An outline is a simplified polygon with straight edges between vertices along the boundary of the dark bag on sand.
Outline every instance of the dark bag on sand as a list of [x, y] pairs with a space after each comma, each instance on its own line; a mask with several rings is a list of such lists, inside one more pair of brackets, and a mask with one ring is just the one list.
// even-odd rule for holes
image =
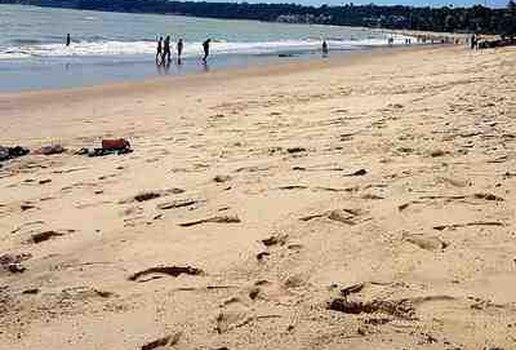
[[29, 153], [30, 152], [29, 150], [25, 148], [20, 146], [10, 147], [6, 147], [0, 146], [0, 161], [3, 161], [23, 156]]
[[1, 146], [0, 147], [0, 161], [2, 161], [10, 159], [10, 155], [9, 148]]
[[106, 140], [102, 140], [102, 149], [115, 150], [121, 150], [130, 149], [130, 144], [127, 140], [123, 139], [104, 139]]

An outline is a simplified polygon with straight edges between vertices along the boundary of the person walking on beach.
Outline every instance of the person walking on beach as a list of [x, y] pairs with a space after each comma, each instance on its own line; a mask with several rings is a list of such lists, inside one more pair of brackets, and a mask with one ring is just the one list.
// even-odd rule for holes
[[159, 61], [162, 55], [162, 51], [163, 37], [159, 37], [157, 44], [157, 49], [155, 58], [156, 64], [158, 64], [161, 62]]
[[323, 40], [322, 45], [322, 50], [323, 56], [329, 55], [328, 54], [328, 45], [326, 41], [327, 40]]
[[181, 64], [181, 59], [183, 48], [183, 41], [180, 37], [177, 43], [177, 53], [178, 57], [177, 62], [179, 64]]
[[71, 38], [70, 33], [67, 33], [66, 41], [66, 45], [67, 47], [70, 46], [71, 42]]
[[206, 41], [204, 41], [202, 45], [203, 45], [204, 55], [202, 59], [204, 63], [205, 61], [205, 64], [209, 55], [209, 47], [211, 40], [209, 37]]
[[474, 50], [477, 46], [477, 40], [478, 40], [476, 36], [476, 34], [473, 34], [470, 40], [471, 48], [471, 50]]
[[166, 63], [166, 62], [170, 63], [171, 59], [170, 42], [170, 37], [168, 34], [164, 41], [162, 63]]

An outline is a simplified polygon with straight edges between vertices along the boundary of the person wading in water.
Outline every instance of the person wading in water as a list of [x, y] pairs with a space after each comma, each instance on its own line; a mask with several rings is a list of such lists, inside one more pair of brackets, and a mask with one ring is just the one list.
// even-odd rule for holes
[[167, 63], [170, 63], [171, 59], [170, 42], [170, 37], [169, 35], [164, 39], [163, 52], [162, 62], [163, 64]]
[[322, 52], [323, 56], [327, 56], [328, 54], [328, 45], [326, 41], [327, 40], [323, 40], [322, 45]]
[[178, 57], [177, 62], [179, 64], [181, 64], [181, 59], [183, 48], [183, 41], [181, 37], [178, 41], [177, 46], [177, 53]]
[[160, 61], [159, 61], [162, 55], [162, 48], [163, 38], [161, 37], [159, 37], [159, 39], [157, 43], [157, 50], [155, 59], [156, 63], [156, 64], [160, 64]]
[[207, 40], [203, 42], [204, 57], [202, 59], [205, 64], [209, 55], [209, 47], [211, 40], [212, 39], [207, 39]]

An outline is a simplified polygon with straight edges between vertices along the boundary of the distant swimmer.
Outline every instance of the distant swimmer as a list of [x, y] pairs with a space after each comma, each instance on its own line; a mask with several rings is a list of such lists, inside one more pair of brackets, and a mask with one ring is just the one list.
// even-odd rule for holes
[[209, 47], [211, 40], [212, 39], [206, 39], [208, 40], [204, 41], [202, 45], [203, 45], [204, 55], [202, 59], [204, 63], [205, 62], [206, 62], [209, 55]]
[[71, 38], [70, 33], [68, 33], [66, 39], [66, 45], [67, 47], [70, 46], [71, 42]]
[[171, 61], [170, 41], [170, 36], [168, 34], [164, 41], [162, 63], [169, 62]]
[[322, 45], [322, 51], [323, 55], [327, 55], [328, 53], [328, 45], [326, 41], [327, 40], [323, 40]]
[[155, 58], [156, 62], [156, 64], [159, 64], [159, 61], [162, 55], [163, 37], [159, 37], [159, 39], [157, 43], [157, 49]]
[[183, 41], [180, 37], [177, 43], [177, 53], [178, 57], [177, 62], [179, 64], [181, 64], [181, 59], [183, 48]]

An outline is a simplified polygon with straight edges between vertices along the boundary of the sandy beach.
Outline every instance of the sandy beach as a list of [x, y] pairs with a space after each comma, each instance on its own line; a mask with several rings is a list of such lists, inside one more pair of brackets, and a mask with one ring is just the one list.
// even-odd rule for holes
[[[0, 146], [22, 145], [31, 148], [60, 143], [68, 152], [48, 156], [32, 154], [3, 163], [0, 169], [0, 349], [355, 349], [516, 349], [516, 48], [475, 52], [453, 46], [410, 49], [382, 49], [322, 60], [283, 64], [85, 88], [0, 94]], [[134, 153], [91, 158], [73, 153], [82, 147], [97, 147], [103, 138], [121, 138], [130, 140]]]

